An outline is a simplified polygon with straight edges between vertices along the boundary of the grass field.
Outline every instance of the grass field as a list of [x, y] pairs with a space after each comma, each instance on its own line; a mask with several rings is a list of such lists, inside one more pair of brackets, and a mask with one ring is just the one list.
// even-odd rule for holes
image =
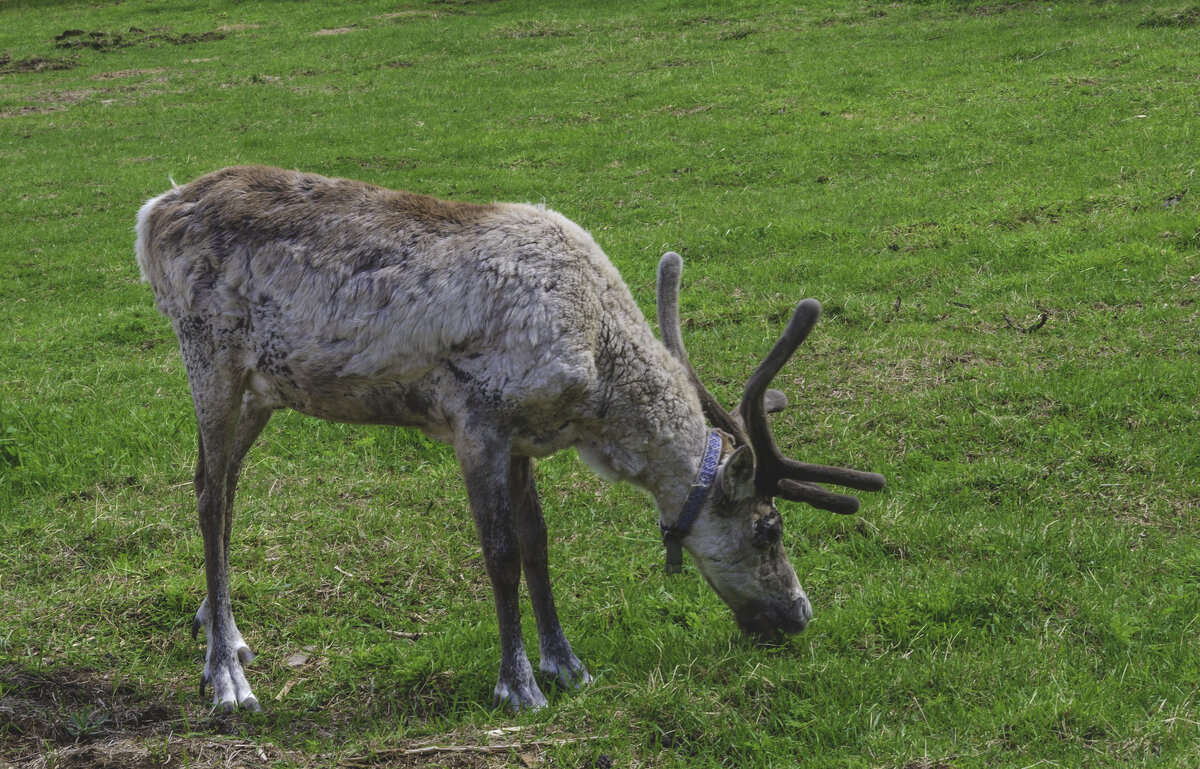
[[[1200, 185], [1200, 7], [1182, 2], [713, 2], [194, 2], [0, 2], [0, 766], [242, 766], [869, 767], [1196, 766], [1200, 761], [1200, 428]], [[882, 471], [890, 485], [847, 519], [785, 503], [786, 545], [816, 612], [808, 631], [775, 648], [747, 641], [693, 568], [666, 578], [652, 503], [632, 488], [605, 485], [568, 453], [538, 462], [558, 603], [569, 638], [598, 680], [580, 693], [554, 691], [544, 712], [514, 715], [490, 707], [499, 654], [491, 596], [452, 451], [413, 432], [335, 425], [280, 413], [249, 457], [233, 531], [233, 590], [239, 626], [259, 656], [247, 672], [266, 712], [215, 715], [196, 691], [204, 648], [187, 631], [203, 593], [202, 550], [190, 484], [196, 432], [178, 349], [134, 263], [131, 231], [138, 205], [169, 187], [225, 165], [254, 161], [461, 199], [544, 202], [592, 231], [651, 316], [655, 261], [668, 248], [683, 253], [685, 337], [702, 378], [728, 404], [802, 296], [823, 301], [825, 319], [778, 381], [795, 405], [773, 421], [780, 445], [803, 460]]]

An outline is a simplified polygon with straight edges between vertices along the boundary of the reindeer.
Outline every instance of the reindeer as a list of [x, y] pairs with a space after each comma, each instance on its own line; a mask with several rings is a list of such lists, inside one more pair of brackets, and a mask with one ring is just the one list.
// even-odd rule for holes
[[656, 339], [620, 276], [588, 233], [556, 212], [530, 204], [462, 204], [341, 179], [263, 167], [222, 169], [151, 199], [138, 211], [136, 251], [139, 267], [178, 338], [198, 421], [199, 453], [195, 474], [207, 591], [191, 627], [208, 638], [199, 692], [211, 685], [217, 707], [260, 709], [241, 667], [254, 657], [234, 621], [229, 582], [232, 503], [244, 457], [276, 409], [288, 408], [330, 421], [415, 427], [455, 448], [494, 594], [502, 654], [494, 701], [518, 710], [546, 705], [522, 641], [518, 596], [523, 571], [536, 621], [542, 673], [571, 689], [592, 680], [561, 629], [548, 577], [547, 533], [534, 482], [532, 460], [571, 446], [604, 479], [634, 483], [655, 499], [670, 572], [680, 570], [684, 548], [746, 632], [767, 637], [802, 631], [811, 616], [810, 604], [784, 551], [777, 497], [841, 513], [857, 511], [858, 499], [825, 491], [822, 481], [874, 492], [885, 485], [881, 475], [796, 462], [781, 456], [765, 416], [787, 404], [784, 395], [766, 387], [815, 324], [821, 308], [814, 299], [800, 302], [780, 339], [748, 382], [740, 406], [728, 413], [700, 383], [683, 346], [677, 311], [681, 258], [667, 252], [659, 268], [658, 314], [665, 345]]

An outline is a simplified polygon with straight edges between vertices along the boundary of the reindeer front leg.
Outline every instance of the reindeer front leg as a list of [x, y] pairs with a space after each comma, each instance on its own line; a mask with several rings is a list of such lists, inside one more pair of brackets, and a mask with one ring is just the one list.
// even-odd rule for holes
[[540, 652], [540, 669], [542, 673], [554, 676], [560, 685], [574, 690], [592, 680], [583, 663], [576, 657], [561, 627], [554, 602], [548, 568], [547, 531], [534, 480], [532, 462], [529, 457], [512, 457], [509, 469], [509, 489], [525, 578], [538, 628]]
[[501, 659], [498, 681], [494, 691], [494, 702], [516, 709], [544, 707], [547, 702], [536, 682], [522, 639], [519, 605], [519, 587], [521, 572], [521, 550], [514, 525], [509, 483], [510, 441], [494, 436], [460, 435], [455, 445], [486, 566], [493, 588], [501, 647]]

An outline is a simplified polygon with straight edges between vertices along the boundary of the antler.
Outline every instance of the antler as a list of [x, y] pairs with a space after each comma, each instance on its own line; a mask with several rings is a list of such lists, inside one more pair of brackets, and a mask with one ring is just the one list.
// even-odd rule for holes
[[749, 441], [740, 421], [724, 409], [716, 399], [705, 387], [692, 367], [682, 339], [678, 302], [682, 263], [680, 255], [674, 252], [668, 252], [660, 259], [657, 284], [657, 308], [658, 320], [663, 341], [668, 350], [683, 366], [700, 399], [705, 416], [712, 425], [733, 436], [737, 445], [746, 445]]
[[852, 496], [831, 494], [813, 482], [828, 482], [865, 491], [880, 491], [887, 483], [882, 475], [845, 468], [803, 463], [784, 457], [775, 442], [767, 420], [763, 400], [767, 386], [811, 331], [820, 316], [820, 305], [815, 299], [806, 299], [798, 304], [783, 334], [747, 382], [742, 401], [738, 408], [743, 415], [750, 443], [754, 451], [756, 460], [755, 480], [760, 492], [808, 503], [820, 508], [842, 513], [852, 513], [858, 509], [858, 500]]
[[678, 299], [682, 260], [676, 252], [668, 252], [661, 258], [658, 273], [657, 307], [659, 324], [664, 344], [672, 355], [683, 364], [689, 378], [700, 398], [705, 415], [713, 425], [733, 435], [737, 444], [750, 444], [755, 456], [755, 481], [760, 493], [806, 503], [818, 508], [841, 514], [852, 514], [859, 509], [859, 500], [853, 496], [833, 493], [819, 486], [817, 482], [833, 483], [865, 491], [880, 491], [887, 483], [882, 475], [844, 468], [803, 463], [784, 457], [776, 445], [765, 414], [783, 409], [787, 402], [782, 393], [767, 388], [771, 381], [814, 327], [820, 315], [820, 305], [816, 300], [807, 299], [799, 303], [782, 335], [748, 381], [741, 402], [732, 414], [726, 411], [706, 389], [690, 364], [682, 338], [678, 308]]

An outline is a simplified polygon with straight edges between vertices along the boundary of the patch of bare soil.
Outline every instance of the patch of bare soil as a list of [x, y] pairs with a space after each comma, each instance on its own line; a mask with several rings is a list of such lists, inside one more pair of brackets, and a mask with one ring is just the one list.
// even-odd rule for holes
[[[427, 755], [409, 755], [384, 751], [369, 755], [344, 759], [342, 765], [348, 769], [367, 769], [371, 767], [417, 767], [421, 766], [442, 767], [446, 769], [488, 769], [492, 767], [513, 766], [506, 756], [472, 753], [435, 753]], [[522, 762], [518, 765], [533, 766], [538, 764]]]
[[82, 102], [95, 95], [96, 91], [90, 90], [68, 90], [42, 94], [33, 98], [34, 104], [25, 106], [14, 110], [0, 110], [0, 118], [22, 115], [58, 112], [66, 109], [70, 106]]
[[75, 89], [73, 90], [55, 91], [38, 96], [33, 99], [36, 102], [56, 106], [67, 106], [80, 103], [95, 95], [96, 91], [88, 89]]
[[[0, 667], [0, 766], [22, 769], [101, 767], [108, 769], [140, 769], [186, 767], [260, 766], [290, 758], [276, 746], [219, 736], [236, 730], [235, 716], [210, 716], [193, 710], [186, 713], [178, 704], [152, 698], [121, 682], [89, 669], [65, 668], [40, 673], [11, 665]], [[198, 736], [177, 736], [192, 729], [208, 732]]]
[[412, 20], [420, 18], [433, 19], [439, 16], [437, 12], [425, 10], [403, 10], [405, 11], [390, 12], [374, 16], [373, 18], [384, 20], [397, 21], [403, 21]]
[[6, 52], [0, 52], [0, 74], [15, 73], [30, 73], [71, 69], [78, 65], [78, 61], [72, 58], [32, 56], [20, 59], [14, 59]]
[[112, 71], [99, 73], [92, 76], [92, 80], [100, 80], [117, 79], [150, 75], [161, 73], [167, 71], [163, 68], [152, 68], [148, 69], [133, 69]]
[[[205, 705], [184, 705], [92, 669], [63, 667], [47, 671], [0, 664], [0, 769], [213, 769], [269, 767], [284, 764], [295, 767], [339, 766], [351, 768], [438, 766], [456, 769], [495, 769], [512, 765], [541, 766], [548, 748], [597, 738], [524, 727], [507, 727], [487, 732], [448, 733], [420, 742], [401, 741], [353, 747], [322, 755], [286, 748], [252, 737], [258, 727], [238, 713], [214, 713]], [[333, 735], [293, 723], [296, 734]], [[345, 720], [334, 714], [333, 721]]]
[[269, 766], [286, 758], [286, 754], [271, 746], [262, 747], [245, 741], [227, 741], [208, 738], [183, 738], [169, 736], [159, 739], [118, 738], [58, 748], [16, 766], [26, 769], [171, 769], [177, 767], [196, 767], [200, 768]]
[[164, 28], [147, 31], [137, 27], [132, 27], [126, 32], [96, 31], [87, 31], [79, 29], [69, 29], [55, 37], [55, 47], [68, 50], [89, 49], [101, 51], [138, 45], [152, 46], [162, 44], [180, 45], [221, 40], [226, 36], [224, 32], [212, 31], [201, 33], [177, 33]]
[[322, 29], [312, 32], [313, 36], [329, 36], [346, 34], [358, 31], [358, 28], [352, 27], [341, 27], [339, 28]]
[[51, 113], [49, 112], [63, 111], [64, 107], [25, 106], [16, 109], [8, 110], [0, 110], [0, 119], [25, 115]]

